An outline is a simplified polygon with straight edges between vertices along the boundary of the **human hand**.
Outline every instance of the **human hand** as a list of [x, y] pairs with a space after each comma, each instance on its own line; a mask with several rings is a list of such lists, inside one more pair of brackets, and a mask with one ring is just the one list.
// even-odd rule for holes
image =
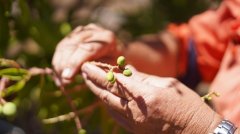
[[114, 58], [112, 57], [116, 57], [117, 52], [116, 47], [115, 37], [113, 33], [110, 31], [93, 24], [90, 24], [84, 27], [82, 26], [79, 26], [76, 28], [58, 44], [52, 61], [52, 64], [54, 68], [57, 73], [62, 79], [61, 79], [64, 85], [70, 82], [74, 76], [78, 73], [80, 69], [82, 64], [86, 61], [91, 60], [97, 60], [101, 59], [107, 61], [104, 59], [110, 60]]
[[240, 125], [240, 108], [238, 104], [240, 103], [240, 76], [240, 46], [230, 45], [229, 45], [226, 51], [222, 61], [220, 69], [217, 74], [213, 82], [210, 87], [210, 91], [215, 91], [221, 95], [218, 97], [214, 97], [213, 99], [213, 103], [214, 107], [218, 113], [222, 115], [225, 118], [230, 120], [237, 125]]
[[85, 63], [82, 67], [82, 74], [86, 83], [89, 87], [103, 102], [112, 115], [114, 119], [118, 121], [122, 126], [133, 133], [142, 134], [174, 133], [188, 133], [195, 134], [212, 132], [220, 121], [220, 117], [203, 102], [198, 95], [175, 79], [171, 78], [162, 78], [141, 73], [132, 68], [133, 76], [127, 77], [119, 73], [115, 73], [116, 81], [113, 85], [106, 80], [106, 72], [92, 63]]

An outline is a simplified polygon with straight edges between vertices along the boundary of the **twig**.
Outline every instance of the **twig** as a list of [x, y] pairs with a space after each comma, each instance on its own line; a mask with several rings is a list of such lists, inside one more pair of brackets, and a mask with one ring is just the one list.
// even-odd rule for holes
[[0, 80], [0, 91], [4, 90], [6, 88], [8, 83], [9, 83], [9, 79], [4, 77], [3, 76]]
[[[86, 89], [88, 87], [84, 84], [82, 85], [78, 85], [72, 88], [65, 91], [67, 94], [75, 94], [73, 93], [78, 92]], [[58, 97], [62, 96], [62, 92], [58, 90], [57, 91], [46, 93], [44, 93], [48, 96]]]
[[201, 97], [201, 98], [203, 101], [208, 100], [208, 101], [212, 99], [213, 96], [218, 97], [221, 95], [217, 93], [218, 92], [213, 91], [209, 93]]
[[66, 90], [67, 94], [72, 94], [73, 93], [84, 89], [88, 87], [84, 84], [81, 85], [78, 85], [72, 88], [67, 90], [67, 92]]
[[118, 134], [119, 126], [116, 124], [113, 129], [112, 134]]
[[[57, 74], [58, 73], [56, 73], [50, 68], [41, 69], [43, 68], [32, 67], [34, 68], [30, 68], [29, 71], [31, 75], [39, 75], [43, 76], [45, 74], [51, 75], [53, 79], [55, 75], [55, 77], [59, 83], [60, 84], [59, 87], [61, 91], [64, 95], [66, 97], [67, 101], [71, 108], [73, 112], [68, 116], [71, 117], [73, 118], [74, 116], [74, 120], [77, 128], [79, 131], [82, 127], [79, 117], [77, 115], [76, 111], [76, 107], [72, 101], [71, 97], [67, 94], [64, 86], [61, 80]], [[62, 116], [61, 118], [63, 118]]]
[[[69, 120], [75, 117], [75, 116], [74, 112], [69, 112], [69, 113], [55, 117], [47, 119], [43, 119], [43, 123], [47, 124], [51, 124], [67, 120]], [[77, 114], [89, 113], [90, 112], [98, 106], [100, 105], [100, 102], [95, 102], [95, 103], [83, 109], [77, 111]]]
[[6, 103], [7, 103], [5, 99], [1, 98], [0, 99], [0, 104], [3, 105]]
[[9, 83], [9, 79], [2, 77], [0, 80], [0, 104], [2, 104], [2, 105], [6, 103], [5, 99], [3, 98], [2, 97], [2, 93], [5, 88], [6, 88], [8, 83]]
[[66, 97], [67, 101], [71, 108], [73, 112], [73, 115], [76, 126], [78, 130], [82, 129], [81, 121], [80, 120], [77, 114], [77, 109], [75, 105], [72, 101], [71, 97], [66, 93], [65, 88], [61, 80], [57, 74], [57, 73], [54, 72], [54, 74], [56, 77], [56, 78], [60, 83], [59, 82], [60, 86], [61, 87], [59, 87], [61, 91], [64, 95]]
[[7, 67], [21, 68], [20, 67], [20, 66], [16, 61], [2, 58], [0, 58], [0, 66]]
[[53, 71], [51, 68], [44, 68], [44, 69], [36, 67], [33, 67], [29, 69], [28, 70], [32, 76], [37, 75], [42, 75], [47, 74], [48, 75], [52, 75]]
[[92, 61], [91, 63], [97, 66], [104, 68], [108, 68], [109, 70], [118, 69], [118, 66], [112, 66], [112, 65], [100, 62], [98, 62]]

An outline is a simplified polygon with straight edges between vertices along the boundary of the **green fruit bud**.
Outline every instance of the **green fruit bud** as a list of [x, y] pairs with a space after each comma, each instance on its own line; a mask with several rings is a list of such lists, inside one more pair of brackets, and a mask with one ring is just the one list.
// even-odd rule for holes
[[212, 99], [211, 95], [210, 97], [209, 95], [207, 98], [208, 101], [211, 101]]
[[113, 82], [115, 80], [114, 76], [113, 71], [109, 71], [106, 76], [106, 77], [109, 82]]
[[86, 130], [84, 129], [80, 129], [78, 132], [78, 134], [86, 134]]
[[127, 76], [131, 76], [132, 75], [132, 71], [129, 69], [125, 69], [123, 72], [124, 75]]
[[4, 104], [3, 109], [3, 111], [2, 111], [4, 115], [9, 116], [11, 116], [15, 114], [17, 109], [15, 104], [11, 102], [6, 102], [8, 103]]
[[117, 60], [117, 64], [118, 66], [123, 67], [125, 64], [125, 57], [123, 56], [119, 56]]
[[109, 81], [113, 84], [114, 84], [116, 80], [115, 76], [114, 79], [111, 81]]

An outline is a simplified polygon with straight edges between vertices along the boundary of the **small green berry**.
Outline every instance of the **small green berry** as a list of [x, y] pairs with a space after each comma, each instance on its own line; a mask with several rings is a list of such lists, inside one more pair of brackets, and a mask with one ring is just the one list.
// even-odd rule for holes
[[114, 84], [116, 80], [115, 76], [114, 79], [111, 81], [109, 81], [113, 84]]
[[15, 114], [17, 109], [15, 104], [12, 102], [7, 102], [7, 103], [3, 105], [3, 109], [2, 110], [3, 114], [7, 116], [11, 116]]
[[123, 56], [119, 56], [117, 60], [117, 64], [118, 66], [123, 67], [125, 64], [125, 57]]
[[86, 130], [84, 129], [80, 129], [78, 132], [78, 134], [86, 134]]
[[72, 29], [70, 24], [66, 22], [64, 23], [62, 23], [60, 27], [60, 31], [62, 35], [66, 35], [71, 32]]
[[113, 71], [109, 71], [106, 76], [106, 77], [109, 82], [113, 82], [115, 80], [114, 76]]
[[212, 100], [212, 96], [208, 96], [207, 99], [209, 101], [211, 101]]
[[123, 72], [124, 75], [127, 76], [131, 76], [132, 75], [132, 71], [129, 69], [125, 69]]

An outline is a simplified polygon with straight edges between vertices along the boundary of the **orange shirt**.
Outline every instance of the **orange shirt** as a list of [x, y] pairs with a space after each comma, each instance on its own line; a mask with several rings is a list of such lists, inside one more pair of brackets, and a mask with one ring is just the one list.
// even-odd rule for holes
[[179, 25], [173, 24], [169, 24], [168, 31], [170, 32], [179, 40], [180, 44], [180, 58], [181, 62], [179, 68], [179, 73], [183, 75], [186, 71], [187, 55], [188, 43], [191, 38], [194, 41], [196, 46], [197, 59], [196, 59], [200, 74], [203, 80], [208, 82], [212, 81], [216, 74], [220, 66], [221, 60], [224, 54], [226, 48], [229, 43], [233, 42], [233, 40], [240, 40], [240, 0], [224, 0], [221, 4], [217, 10], [209, 10], [199, 15], [194, 16], [188, 23]]

